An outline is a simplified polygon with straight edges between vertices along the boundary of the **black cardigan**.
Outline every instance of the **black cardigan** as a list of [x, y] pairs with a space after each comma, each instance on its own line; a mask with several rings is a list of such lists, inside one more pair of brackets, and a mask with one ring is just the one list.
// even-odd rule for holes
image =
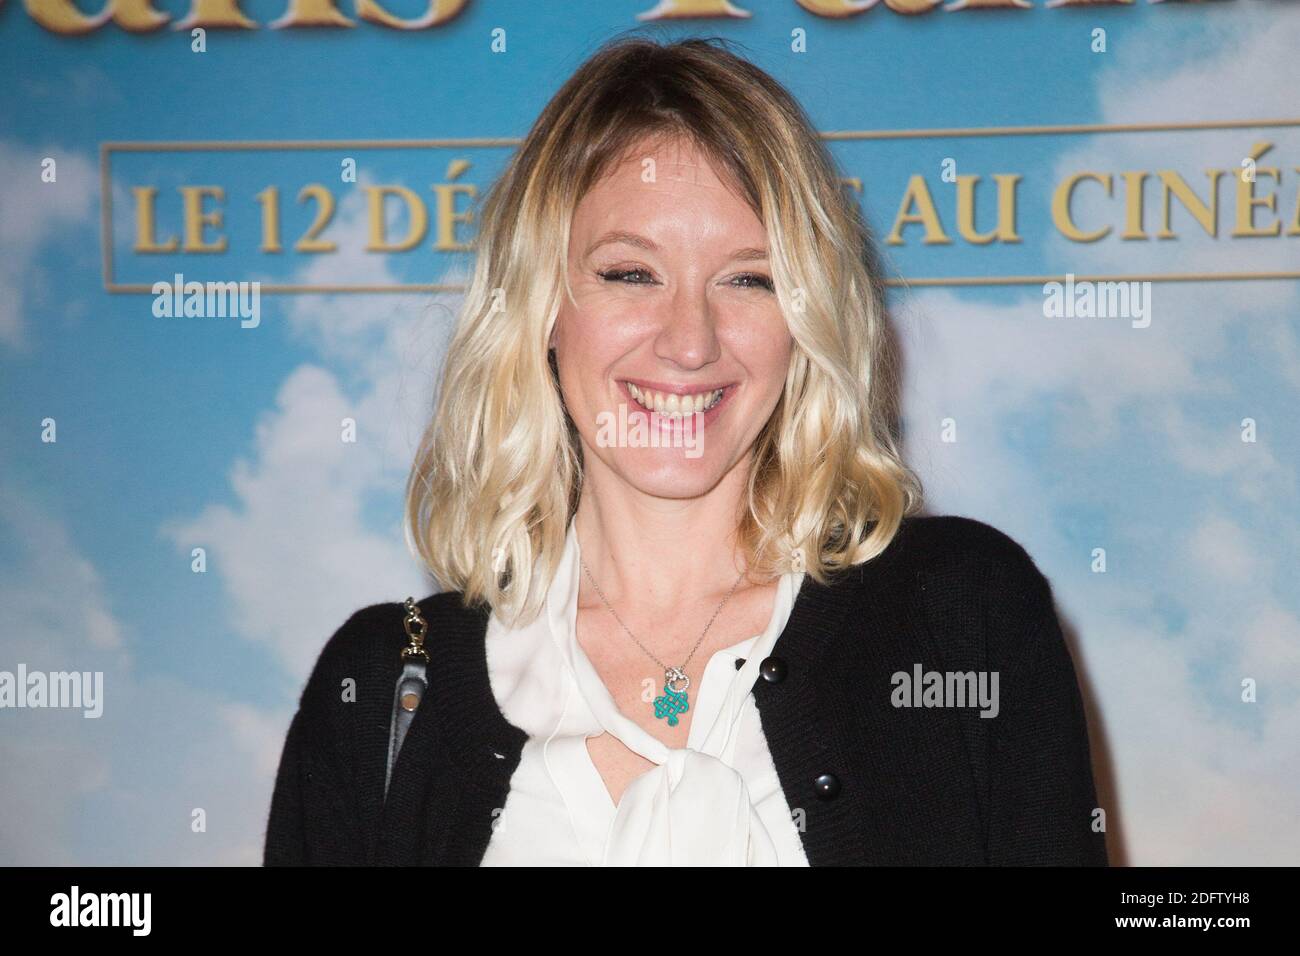
[[[909, 517], [885, 553], [823, 585], [806, 578], [771, 656], [779, 659], [753, 686], [762, 727], [788, 806], [804, 812], [803, 846], [810, 865], [1106, 865], [1104, 835], [1093, 828], [1096, 801], [1081, 695], [1046, 580], [1020, 545], [989, 526], [963, 517]], [[400, 603], [379, 604], [358, 611], [329, 639], [313, 669], [288, 732], [275, 784], [264, 850], [264, 864], [478, 865], [506, 799], [526, 734], [508, 722], [495, 703], [484, 656], [488, 609], [462, 607], [459, 592], [444, 592], [419, 602], [428, 625], [431, 686], [409, 729], [385, 804], [384, 789], [390, 714], [405, 636]], [[913, 674], [918, 663], [925, 672], [999, 672], [999, 714], [981, 718], [978, 707], [895, 707], [895, 673]]]

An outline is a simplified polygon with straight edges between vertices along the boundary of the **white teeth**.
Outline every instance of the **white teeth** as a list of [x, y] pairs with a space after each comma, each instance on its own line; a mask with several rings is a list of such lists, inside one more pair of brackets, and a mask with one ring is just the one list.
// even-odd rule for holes
[[685, 395], [670, 393], [666, 395], [656, 391], [644, 390], [629, 381], [627, 387], [630, 394], [640, 405], [665, 417], [674, 418], [705, 411], [717, 404], [721, 399], [724, 389]]

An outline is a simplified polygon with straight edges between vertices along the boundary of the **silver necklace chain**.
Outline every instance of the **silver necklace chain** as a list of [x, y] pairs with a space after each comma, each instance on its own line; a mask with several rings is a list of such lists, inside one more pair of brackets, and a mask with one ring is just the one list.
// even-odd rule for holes
[[588, 578], [604, 604], [631, 639], [660, 667], [669, 675], [675, 674], [684, 676], [687, 665], [701, 644], [709, 629], [723, 607], [731, 598], [745, 574], [743, 570], [727, 594], [717, 607], [687, 657], [679, 667], [671, 667], [663, 662], [636, 637], [622, 620], [606, 597], [580, 555], [580, 562]]

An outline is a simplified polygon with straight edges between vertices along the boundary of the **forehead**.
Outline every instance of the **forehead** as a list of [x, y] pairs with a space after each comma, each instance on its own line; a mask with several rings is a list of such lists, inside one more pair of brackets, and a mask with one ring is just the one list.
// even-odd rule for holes
[[741, 227], [762, 231], [761, 223], [739, 193], [725, 170], [720, 170], [706, 152], [686, 137], [643, 137], [627, 150], [598, 179], [583, 197], [575, 211], [575, 228], [596, 228], [621, 219], [694, 214], [696, 218], [724, 218], [731, 228]]
[[723, 183], [707, 153], [691, 140], [682, 136], [660, 137], [643, 138], [626, 150], [622, 158], [607, 171], [605, 178], [619, 179], [630, 173], [640, 177], [648, 167], [653, 166], [656, 177], [671, 181], [682, 181], [700, 185], [721, 187]]

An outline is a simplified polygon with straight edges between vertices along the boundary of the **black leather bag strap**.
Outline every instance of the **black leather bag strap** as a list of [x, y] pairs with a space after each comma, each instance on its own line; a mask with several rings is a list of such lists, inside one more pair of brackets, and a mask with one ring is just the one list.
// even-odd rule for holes
[[428, 687], [427, 676], [428, 655], [423, 646], [428, 626], [412, 596], [405, 600], [404, 626], [410, 643], [401, 651], [403, 669], [397, 680], [393, 700], [385, 788], [385, 800], [402, 744]]

